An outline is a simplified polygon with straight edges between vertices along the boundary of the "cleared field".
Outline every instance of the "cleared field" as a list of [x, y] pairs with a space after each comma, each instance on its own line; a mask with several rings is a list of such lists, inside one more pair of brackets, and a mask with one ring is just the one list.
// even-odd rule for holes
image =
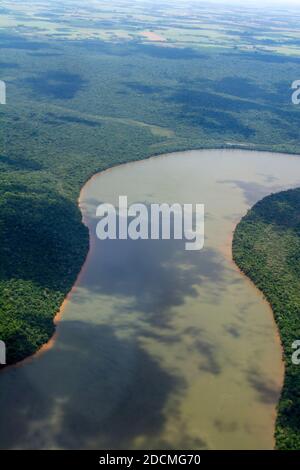
[[217, 11], [213, 6], [195, 3], [190, 4], [188, 14], [184, 5], [175, 5], [170, 1], [158, 6], [146, 1], [142, 3], [119, 1], [112, 4], [106, 0], [94, 0], [84, 7], [76, 0], [63, 6], [58, 1], [50, 2], [42, 1], [37, 3], [33, 1], [26, 4], [5, 0], [2, 4], [0, 31], [9, 28], [28, 37], [55, 38], [65, 40], [100, 40], [108, 42], [163, 43], [168, 46], [200, 48], [204, 46], [241, 49], [250, 49], [269, 52], [276, 52], [287, 55], [300, 55], [300, 13], [293, 12], [292, 16], [275, 8], [269, 13], [262, 9], [261, 15], [251, 9], [246, 8], [242, 11], [236, 7], [218, 7]]

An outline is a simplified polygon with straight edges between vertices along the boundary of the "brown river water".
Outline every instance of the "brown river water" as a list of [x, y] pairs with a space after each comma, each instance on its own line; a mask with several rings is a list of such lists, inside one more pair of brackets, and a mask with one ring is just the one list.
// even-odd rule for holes
[[[90, 251], [76, 284], [64, 303], [54, 340], [43, 351], [17, 367], [9, 367], [0, 374], [0, 448], [6, 448], [169, 449], [269, 449], [274, 447], [274, 422], [284, 372], [279, 338], [270, 307], [249, 280], [241, 274], [231, 259], [231, 243], [234, 227], [250, 206], [267, 194], [300, 185], [300, 158], [296, 156], [239, 150], [206, 150], [175, 153], [117, 167], [94, 176], [82, 189], [80, 203], [84, 221], [90, 230]], [[127, 195], [129, 202], [205, 203], [205, 248], [200, 251], [186, 251], [181, 240], [98, 240], [95, 235], [95, 208], [102, 202], [117, 204], [119, 195]]]

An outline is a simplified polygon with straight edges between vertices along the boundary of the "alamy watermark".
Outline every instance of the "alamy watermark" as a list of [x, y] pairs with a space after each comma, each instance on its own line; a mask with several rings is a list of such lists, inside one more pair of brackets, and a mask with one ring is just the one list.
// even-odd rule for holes
[[[4, 342], [5, 341], [0, 340], [0, 365], [5, 365], [6, 363], [6, 346]], [[0, 104], [6, 104], [6, 85], [4, 81], [0, 80]]]
[[6, 363], [6, 346], [4, 342], [5, 341], [0, 340], [0, 365], [5, 365]]
[[6, 83], [4, 81], [0, 80], [0, 104], [4, 104], [5, 106], [6, 102]]
[[295, 351], [292, 355], [292, 363], [295, 365], [300, 365], [300, 340], [295, 340], [292, 345], [292, 349], [295, 349]]
[[[291, 89], [295, 90], [292, 95], [292, 101], [294, 105], [299, 105], [300, 103], [300, 80], [295, 80], [292, 84]], [[291, 359], [293, 364], [296, 365], [300, 365], [300, 340], [297, 340], [292, 343], [292, 349], [295, 349]]]
[[155, 203], [148, 205], [141, 203], [135, 203], [128, 206], [128, 201], [127, 196], [119, 196], [118, 209], [111, 204], [105, 203], [99, 205], [96, 210], [96, 216], [100, 218], [96, 228], [96, 234], [99, 240], [124, 240], [128, 239], [135, 240], [156, 240], [160, 239], [165, 240], [173, 239], [186, 241], [185, 246], [185, 250], [201, 250], [204, 246], [204, 204], [184, 204], [174, 203], [170, 205], [166, 203], [159, 204]]
[[292, 101], [294, 105], [299, 105], [300, 103], [300, 80], [297, 80], [293, 82], [291, 87], [294, 91], [295, 90], [292, 95]]

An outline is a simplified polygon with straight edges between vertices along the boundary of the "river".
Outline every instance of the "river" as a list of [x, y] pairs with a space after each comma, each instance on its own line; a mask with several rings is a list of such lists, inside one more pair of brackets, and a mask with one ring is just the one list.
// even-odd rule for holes
[[[98, 174], [88, 181], [82, 190], [79, 200], [84, 222], [90, 229], [90, 251], [76, 284], [63, 305], [55, 337], [44, 351], [16, 367], [9, 367], [0, 374], [0, 448], [97, 449], [160, 449], [270, 449], [274, 447], [274, 421], [284, 373], [280, 341], [270, 307], [257, 290], [232, 262], [231, 253], [232, 232], [239, 220], [254, 203], [268, 194], [300, 185], [300, 158], [296, 156], [239, 150], [207, 150], [174, 153], [120, 166]], [[184, 240], [120, 240], [100, 241], [95, 237], [96, 207], [102, 202], [117, 204], [119, 195], [127, 195], [129, 202], [205, 203], [205, 248], [200, 251], [184, 251]]]

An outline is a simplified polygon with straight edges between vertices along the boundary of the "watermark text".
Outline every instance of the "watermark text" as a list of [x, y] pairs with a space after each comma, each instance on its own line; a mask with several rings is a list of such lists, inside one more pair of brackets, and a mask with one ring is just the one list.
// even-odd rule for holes
[[5, 365], [6, 363], [6, 346], [4, 342], [5, 341], [0, 340], [0, 365]]
[[292, 83], [292, 89], [295, 90], [292, 95], [292, 101], [294, 105], [299, 105], [300, 103], [300, 80], [297, 80]]
[[5, 105], [6, 103], [6, 85], [4, 81], [0, 80], [0, 104]]
[[128, 206], [128, 201], [127, 196], [119, 196], [118, 211], [112, 204], [104, 203], [99, 205], [96, 210], [96, 215], [101, 220], [97, 223], [96, 230], [97, 239], [104, 240], [108, 239], [113, 240], [117, 239], [146, 240], [167, 240], [171, 239], [178, 240], [185, 240], [185, 250], [201, 250], [204, 246], [204, 204], [183, 204], [175, 203], [171, 205], [164, 203], [160, 204], [154, 203], [148, 205], [141, 203], [135, 203]]
[[292, 345], [292, 349], [295, 349], [295, 351], [292, 355], [292, 363], [295, 365], [300, 365], [300, 340], [295, 340]]

